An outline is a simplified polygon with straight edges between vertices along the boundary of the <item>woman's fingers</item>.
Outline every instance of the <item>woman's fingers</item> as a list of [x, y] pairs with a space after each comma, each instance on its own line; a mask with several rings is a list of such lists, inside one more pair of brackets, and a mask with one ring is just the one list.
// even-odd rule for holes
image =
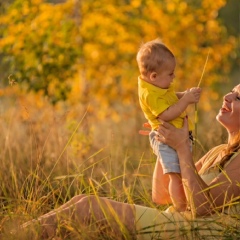
[[160, 142], [165, 143], [165, 137], [161, 134], [159, 134], [155, 136], [155, 139]]
[[151, 128], [151, 125], [147, 122], [143, 124], [143, 127], [147, 128]]
[[[150, 133], [150, 131], [148, 130], [139, 130], [139, 134], [142, 135], [149, 135]], [[151, 125], [147, 122], [148, 123], [145, 123], [144, 122], [143, 127], [147, 128], [151, 128]]]
[[145, 136], [149, 135], [150, 131], [144, 130], [139, 130], [138, 133], [142, 135], [146, 135]]
[[[139, 130], [138, 133], [142, 135], [146, 136], [150, 134], [150, 131], [148, 130]], [[151, 128], [151, 125], [149, 123], [145, 123], [144, 122], [143, 127], [147, 128]]]
[[160, 119], [159, 120], [160, 124], [159, 129], [166, 128], [166, 129], [170, 129], [174, 126], [172, 125], [171, 124]]
[[167, 144], [176, 149], [176, 146], [179, 146], [180, 142], [182, 142], [183, 139], [188, 139], [189, 134], [188, 129], [188, 121], [187, 116], [184, 120], [183, 127], [181, 128], [177, 128], [169, 123], [167, 122], [162, 121], [158, 129], [158, 136], [155, 138], [159, 141]]

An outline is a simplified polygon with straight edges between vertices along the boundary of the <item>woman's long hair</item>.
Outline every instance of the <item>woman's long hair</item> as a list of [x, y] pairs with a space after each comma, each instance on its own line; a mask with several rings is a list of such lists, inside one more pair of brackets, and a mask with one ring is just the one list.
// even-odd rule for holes
[[222, 159], [220, 163], [220, 167], [223, 168], [226, 163], [230, 160], [233, 155], [239, 151], [240, 151], [240, 131], [236, 136], [234, 140], [234, 143], [229, 145], [228, 146], [225, 151], [225, 155], [226, 154]]

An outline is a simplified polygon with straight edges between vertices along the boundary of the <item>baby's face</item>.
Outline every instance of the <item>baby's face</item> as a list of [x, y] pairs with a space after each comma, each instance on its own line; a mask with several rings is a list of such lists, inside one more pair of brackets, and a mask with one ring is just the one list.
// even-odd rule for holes
[[160, 88], [164, 89], [168, 89], [173, 81], [175, 77], [175, 71], [176, 63], [175, 59], [171, 59], [173, 60], [167, 62], [165, 65], [165, 67], [156, 72], [155, 80], [154, 85], [159, 87]]

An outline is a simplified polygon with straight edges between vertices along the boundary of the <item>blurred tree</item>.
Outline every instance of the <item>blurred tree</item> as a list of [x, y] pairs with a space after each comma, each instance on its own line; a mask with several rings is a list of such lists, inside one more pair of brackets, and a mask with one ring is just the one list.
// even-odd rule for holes
[[79, 40], [75, 21], [73, 18], [72, 6], [70, 4], [54, 5], [45, 3], [41, 0], [25, 1], [17, 0], [8, 8], [8, 14], [2, 16], [1, 20], [3, 24], [2, 33], [2, 37], [0, 45], [2, 46], [2, 53], [5, 54], [4, 60], [10, 65], [9, 73], [13, 74], [14, 77], [21, 80], [23, 85], [25, 85], [30, 89], [37, 91], [42, 91], [51, 98], [53, 103], [62, 99], [66, 99], [67, 92], [71, 89], [67, 80], [75, 70], [74, 65], [81, 54], [81, 50], [79, 47]]
[[[220, 8], [225, 5], [225, 0], [217, 0], [213, 2], [208, 0], [189, 1], [175, 0], [168, 1], [148, 0], [135, 0], [129, 1], [107, 0], [91, 1], [70, 0], [55, 5], [42, 0], [15, 0], [13, 4], [8, 8], [6, 14], [1, 15], [0, 51], [4, 56], [5, 61], [9, 63], [11, 67], [7, 74], [12, 74], [31, 90], [42, 91], [51, 98], [52, 102], [67, 98], [72, 103], [80, 101], [84, 104], [89, 104], [89, 110], [100, 116], [117, 116], [117, 108], [119, 104], [132, 104], [132, 101], [137, 101], [137, 78], [138, 72], [135, 57], [138, 48], [141, 43], [159, 37], [172, 49], [176, 56], [178, 61], [176, 87], [180, 90], [198, 84], [208, 52], [211, 53], [202, 86], [210, 89], [216, 82], [226, 81], [226, 77], [221, 77], [229, 71], [229, 60], [235, 58], [236, 38], [227, 35], [225, 28], [217, 21], [217, 14]], [[204, 101], [209, 98], [216, 99], [219, 95], [208, 89], [203, 96], [203, 106], [205, 110], [210, 109], [209, 101]]]
[[240, 6], [240, 1], [234, 0], [228, 0], [225, 6], [219, 10], [219, 14], [218, 16], [219, 18], [224, 24], [227, 28], [230, 34], [237, 36], [239, 36], [240, 32], [239, 20]]
[[[228, 0], [225, 6], [219, 10], [219, 14], [218, 17], [219, 21], [223, 23], [226, 27], [229, 34], [233, 35], [240, 40], [240, 18], [239, 20], [240, 14], [240, 1], [236, 0]], [[236, 58], [231, 63], [231, 71], [230, 73], [233, 84], [238, 84], [240, 80], [239, 81], [240, 71], [240, 44], [238, 44], [236, 51]], [[223, 89], [225, 89], [224, 87], [223, 85]]]

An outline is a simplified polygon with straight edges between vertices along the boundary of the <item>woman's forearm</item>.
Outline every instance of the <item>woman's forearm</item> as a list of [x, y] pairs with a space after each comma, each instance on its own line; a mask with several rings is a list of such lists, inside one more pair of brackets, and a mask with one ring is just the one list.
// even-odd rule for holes
[[208, 186], [205, 183], [198, 174], [192, 158], [192, 154], [187, 144], [185, 144], [178, 148], [177, 152], [179, 157], [180, 164], [183, 184], [185, 193], [192, 210], [197, 214], [195, 215], [206, 215], [210, 213], [212, 208], [211, 209], [212, 202], [209, 196]]

